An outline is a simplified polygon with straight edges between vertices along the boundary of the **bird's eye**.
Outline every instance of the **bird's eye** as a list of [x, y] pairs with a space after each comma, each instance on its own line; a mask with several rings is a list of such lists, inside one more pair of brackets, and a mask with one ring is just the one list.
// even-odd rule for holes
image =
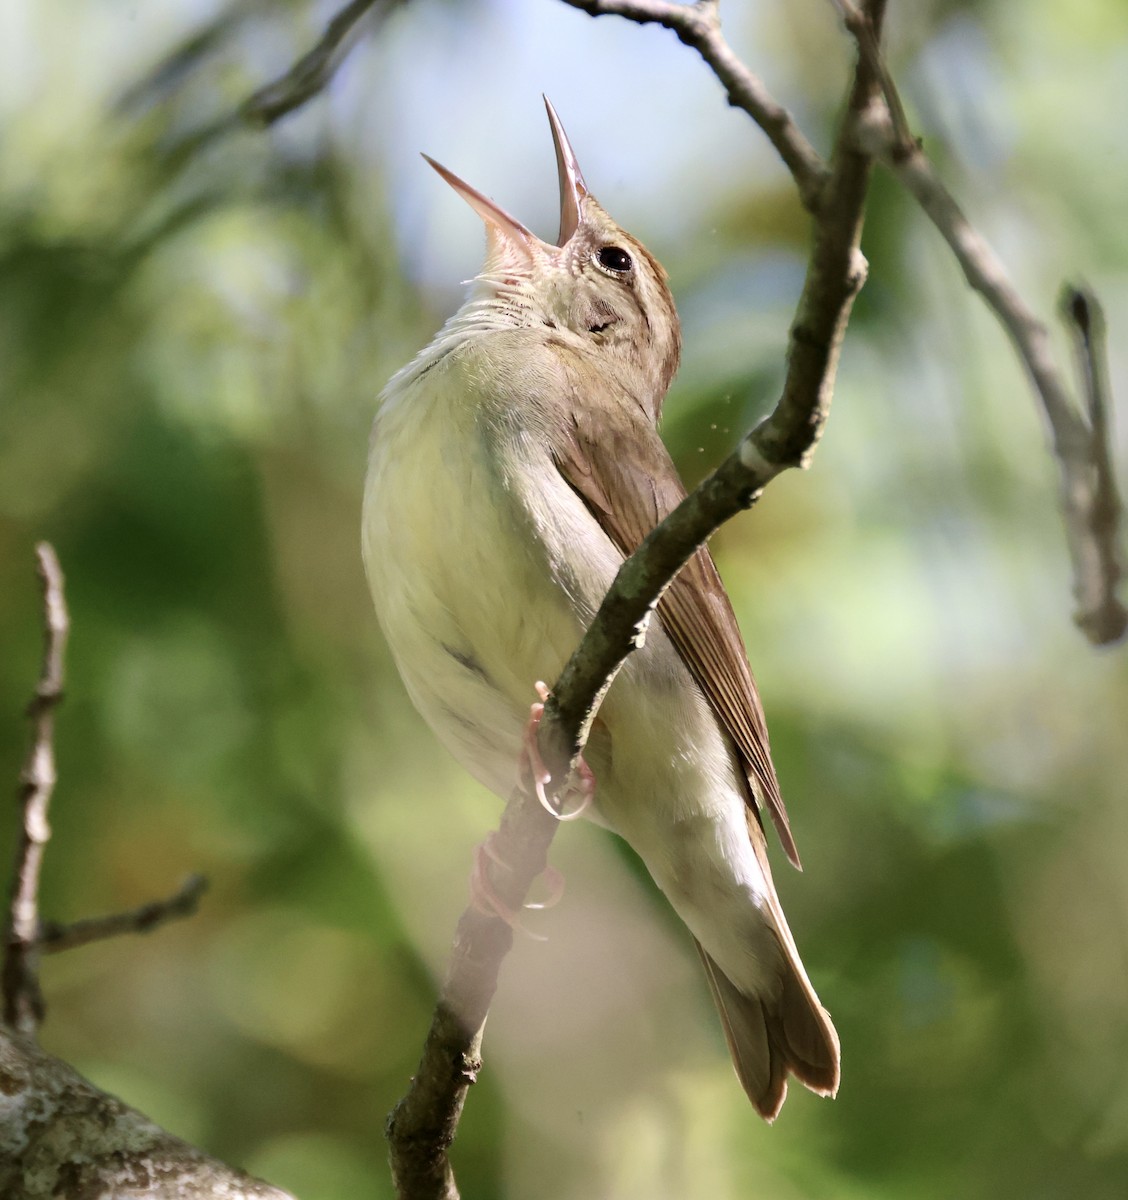
[[602, 246], [598, 253], [598, 260], [601, 266], [616, 273], [625, 273], [631, 269], [633, 261], [629, 253], [621, 247], [613, 245]]

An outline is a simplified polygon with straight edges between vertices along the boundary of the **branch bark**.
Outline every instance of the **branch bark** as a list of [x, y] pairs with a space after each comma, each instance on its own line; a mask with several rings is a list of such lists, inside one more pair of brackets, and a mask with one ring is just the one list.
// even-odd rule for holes
[[278, 78], [254, 92], [239, 108], [238, 116], [245, 121], [266, 126], [272, 124], [299, 107], [323, 90], [358, 39], [362, 20], [372, 9], [384, 16], [402, 0], [351, 0], [331, 18], [317, 43]]
[[894, 80], [883, 63], [875, 41], [867, 35], [865, 18], [846, 0], [835, 0], [872, 71], [881, 80], [884, 99], [876, 98], [857, 128], [863, 149], [881, 160], [919, 205], [951, 249], [969, 286], [979, 294], [1003, 327], [1028, 376], [1050, 431], [1051, 449], [1059, 468], [1061, 504], [1073, 572], [1074, 620], [1090, 641], [1098, 645], [1116, 642], [1128, 631], [1128, 611], [1116, 594], [1122, 573], [1120, 549], [1121, 508], [1109, 446], [1110, 403], [1108, 396], [1103, 320], [1093, 297], [1073, 289], [1064, 314], [1078, 346], [1079, 370], [1084, 407], [1072, 396], [1054, 354], [1048, 329], [1022, 298], [999, 257], [970, 222], [911, 132]]
[[618, 15], [639, 24], [658, 24], [671, 30], [684, 43], [698, 52], [724, 88], [729, 104], [746, 112], [763, 131], [793, 176], [804, 206], [813, 213], [819, 208], [829, 176], [828, 168], [787, 110], [773, 98], [766, 86], [736, 55], [722, 34], [718, 0], [698, 0], [693, 4], [671, 3], [666, 0], [563, 0], [568, 4], [593, 16]]
[[85, 918], [69, 923], [45, 922], [40, 925], [37, 943], [43, 953], [58, 953], [99, 941], [124, 935], [149, 933], [172, 920], [184, 919], [195, 914], [208, 885], [205, 876], [194, 874], [189, 876], [177, 891], [165, 899], [148, 902], [131, 910], [92, 918]]
[[43, 857], [49, 836], [48, 806], [56, 779], [53, 744], [55, 711], [63, 695], [64, 655], [69, 626], [62, 571], [52, 546], [42, 542], [36, 552], [43, 586], [45, 646], [40, 678], [28, 711], [33, 725], [32, 744], [20, 778], [21, 830], [14, 867], [6, 953], [1, 981], [4, 1005], [0, 1034], [0, 1196], [34, 1200], [50, 1200], [62, 1196], [94, 1200], [295, 1200], [287, 1193], [229, 1167], [162, 1130], [140, 1113], [92, 1085], [66, 1064], [39, 1049], [34, 1039], [45, 1012], [37, 973], [39, 951], [58, 951], [124, 932], [142, 932], [194, 910], [205, 884], [199, 876], [192, 877], [174, 896], [127, 913], [64, 925], [41, 925], [39, 918], [39, 887]]
[[[270, 127], [323, 92], [363, 33], [363, 20], [368, 17], [370, 26], [383, 21], [407, 0], [350, 0], [331, 17], [318, 41], [279, 76], [252, 92], [236, 106], [182, 136], [166, 150], [165, 159], [175, 170], [183, 167], [204, 149], [237, 129]], [[139, 83], [129, 88], [117, 101], [120, 108], [136, 105], [142, 97], [161, 89], [169, 78], [180, 78], [185, 65], [194, 62], [204, 50], [210, 49], [218, 36], [243, 18], [243, 9], [237, 9], [209, 27], [205, 35], [195, 35]]]
[[61, 1196], [95, 1200], [295, 1200], [290, 1194], [221, 1163], [158, 1127], [142, 1114], [95, 1087], [66, 1064], [40, 1050], [32, 1040], [0, 1026], [0, 1195], [25, 1200], [57, 1200]]
[[[787, 372], [781, 397], [772, 414], [664, 521], [654, 529], [619, 572], [600, 609], [549, 697], [538, 737], [542, 755], [554, 781], [566, 780], [584, 744], [598, 705], [622, 663], [645, 635], [645, 626], [662, 591], [698, 545], [730, 517], [753, 504], [770, 481], [786, 468], [808, 466], [828, 416], [840, 345], [852, 304], [866, 273], [859, 246], [870, 159], [858, 146], [852, 125], [877, 95], [878, 83], [868, 63], [861, 57], [816, 216], [805, 286], [790, 335]], [[389, 1118], [387, 1130], [394, 1181], [401, 1200], [456, 1200], [458, 1193], [448, 1154], [469, 1089], [480, 1069], [483, 1028], [503, 957], [512, 946], [513, 932], [504, 922], [468, 908], [459, 921], [446, 975], [418, 1069], [410, 1087]], [[523, 790], [511, 796], [491, 845], [507, 867], [490, 869], [492, 886], [506, 907], [518, 911], [535, 877], [543, 870], [557, 821]], [[868, 9], [879, 29], [885, 0], [871, 0]], [[650, 11], [650, 5], [634, 4], [632, 9]], [[663, 12], [679, 6], [655, 5]]]
[[54, 749], [55, 712], [63, 697], [65, 650], [69, 627], [62, 570], [54, 550], [48, 543], [39, 543], [36, 553], [44, 600], [44, 653], [39, 681], [27, 711], [33, 727], [32, 741], [19, 778], [19, 799], [22, 819], [13, 871], [3, 969], [0, 975], [4, 1023], [33, 1038], [45, 1012], [38, 979], [39, 889], [44, 851], [51, 834], [47, 813], [57, 778]]

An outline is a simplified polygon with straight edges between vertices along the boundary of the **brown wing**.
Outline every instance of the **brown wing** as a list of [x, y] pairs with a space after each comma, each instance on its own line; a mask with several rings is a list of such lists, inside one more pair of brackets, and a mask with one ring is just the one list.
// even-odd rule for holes
[[[708, 549], [702, 546], [680, 571], [660, 601], [657, 610], [662, 624], [736, 745], [755, 797], [768, 809], [788, 857], [796, 867], [802, 869], [771, 759], [765, 717], [733, 609]], [[583, 500], [608, 535], [626, 556], [633, 552], [652, 528], [684, 498], [686, 492], [659, 436], [646, 420], [598, 420], [578, 406], [555, 457], [562, 475]]]

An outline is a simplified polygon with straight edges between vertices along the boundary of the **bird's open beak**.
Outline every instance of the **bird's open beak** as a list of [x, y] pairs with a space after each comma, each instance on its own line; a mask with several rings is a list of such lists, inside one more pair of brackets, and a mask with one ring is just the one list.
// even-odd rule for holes
[[[490, 257], [510, 258], [514, 254], [525, 260], [531, 260], [537, 247], [545, 248], [545, 244], [524, 225], [483, 193], [474, 188], [429, 156], [423, 153], [424, 158], [449, 185], [477, 212], [486, 225]], [[582, 203], [588, 192], [570, 143], [553, 107], [545, 96], [545, 101], [556, 153], [560, 194], [560, 225], [557, 247], [563, 247], [575, 233], [581, 218]]]
[[472, 207], [485, 222], [491, 257], [500, 251], [504, 257], [506, 251], [516, 251], [520, 257], [531, 260], [534, 247], [540, 240], [525, 226], [484, 194], [468, 184], [425, 153], [424, 158], [457, 193]]
[[573, 150], [561, 123], [551, 103], [546, 96], [544, 98], [555, 147], [557, 161], [560, 196], [560, 227], [557, 245], [563, 247], [575, 233], [581, 218], [582, 203], [588, 192]]

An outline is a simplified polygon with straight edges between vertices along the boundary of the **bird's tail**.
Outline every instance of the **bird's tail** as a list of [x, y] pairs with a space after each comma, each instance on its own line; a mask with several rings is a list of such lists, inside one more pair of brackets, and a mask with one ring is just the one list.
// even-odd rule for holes
[[738, 1078], [750, 1100], [768, 1123], [778, 1115], [786, 1096], [789, 1073], [818, 1095], [833, 1096], [839, 1087], [840, 1041], [827, 1011], [821, 1005], [799, 961], [785, 950], [787, 968], [779, 994], [774, 998], [746, 995], [735, 986], [695, 939]]

